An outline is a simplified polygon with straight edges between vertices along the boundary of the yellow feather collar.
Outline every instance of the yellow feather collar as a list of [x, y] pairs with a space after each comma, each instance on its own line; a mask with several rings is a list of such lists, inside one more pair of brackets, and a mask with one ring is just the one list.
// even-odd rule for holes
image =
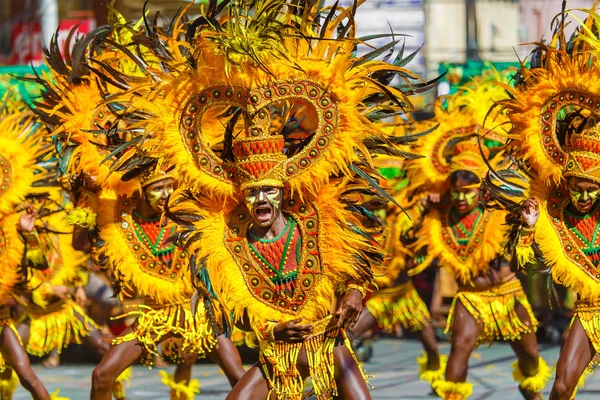
[[136, 236], [134, 229], [134, 222], [130, 215], [137, 200], [133, 198], [108, 196], [104, 191], [104, 197], [99, 200], [97, 221], [101, 237], [105, 243], [102, 250], [109, 259], [113, 274], [125, 293], [129, 295], [136, 294], [147, 298], [154, 303], [161, 304], [179, 303], [190, 299], [192, 292], [188, 268], [188, 257], [187, 253], [176, 248], [173, 254], [172, 264], [168, 266], [162, 264]]
[[466, 284], [471, 283], [473, 278], [487, 271], [489, 267], [489, 263], [502, 254], [504, 245], [506, 241], [507, 228], [504, 224], [506, 212], [500, 211], [485, 211], [482, 219], [476, 227], [469, 244], [465, 247], [457, 245], [448, 223], [449, 208], [431, 210], [424, 218], [423, 225], [419, 233], [419, 238], [416, 244], [417, 251], [427, 247], [427, 257], [421, 264], [411, 271], [411, 275], [418, 273], [428, 266], [435, 258], [439, 258], [441, 264], [451, 269], [459, 281]]

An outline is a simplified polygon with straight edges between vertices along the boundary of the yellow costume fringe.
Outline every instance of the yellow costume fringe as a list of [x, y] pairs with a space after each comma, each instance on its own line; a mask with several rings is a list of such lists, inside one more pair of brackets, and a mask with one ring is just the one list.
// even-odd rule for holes
[[473, 391], [473, 384], [466, 382], [453, 382], [444, 380], [440, 380], [432, 383], [432, 387], [442, 400], [465, 400], [470, 397]]
[[[477, 340], [477, 344], [486, 343], [492, 343], [496, 340], [502, 339], [511, 341], [520, 339], [522, 334], [536, 332], [538, 323], [536, 319], [520, 282], [515, 279], [486, 290], [467, 290], [459, 291], [454, 298], [449, 314], [445, 333], [451, 332], [457, 302], [461, 302], [467, 310], [483, 328]], [[529, 315], [532, 324], [530, 328], [521, 321], [516, 311], [517, 302], [521, 304]]]
[[140, 305], [138, 310], [129, 312], [116, 318], [132, 316], [137, 316], [133, 332], [127, 334], [114, 339], [113, 345], [136, 340], [145, 351], [141, 361], [145, 366], [154, 366], [154, 356], [159, 355], [157, 345], [162, 342], [165, 336], [181, 339], [168, 343], [163, 353], [167, 357], [173, 362], [178, 363], [182, 361], [181, 357], [183, 353], [196, 353], [199, 357], [203, 357], [215, 347], [217, 340], [201, 308], [193, 317], [189, 301], [183, 303], [164, 306], [156, 306]]
[[59, 355], [69, 344], [82, 344], [84, 338], [88, 336], [94, 328], [98, 329], [98, 327], [91, 318], [88, 317], [83, 309], [72, 300], [66, 300], [53, 303], [44, 308], [34, 305], [28, 306], [26, 312], [30, 319], [30, 337], [26, 349], [29, 354], [40, 357], [49, 353], [55, 349]]
[[366, 306], [376, 320], [378, 325], [387, 332], [392, 332], [399, 323], [404, 329], [408, 329], [412, 331], [419, 331], [429, 324], [431, 319], [429, 311], [413, 285], [412, 280], [395, 287], [379, 290], [367, 301]]
[[427, 366], [428, 361], [428, 357], [427, 353], [423, 353], [420, 357], [419, 355], [416, 360], [419, 367], [419, 379], [429, 382], [431, 384], [436, 381], [443, 380], [445, 375], [445, 372], [447, 364], [448, 356], [444, 355], [439, 355], [439, 368], [436, 370], [429, 370]]
[[9, 295], [14, 285], [18, 283], [21, 277], [19, 269], [25, 247], [23, 242], [19, 236], [17, 229], [17, 225], [20, 219], [20, 214], [14, 213], [3, 217], [0, 221], [0, 241], [4, 242], [0, 249], [0, 275], [3, 279], [0, 279], [0, 299], [4, 298]]
[[17, 387], [19, 383], [19, 377], [13, 369], [12, 371], [10, 379], [4, 380], [0, 380], [0, 399], [5, 400], [12, 400], [14, 392], [15, 392]]
[[[260, 361], [263, 373], [268, 382], [270, 390], [267, 399], [275, 393], [277, 399], [301, 400], [305, 398], [304, 393], [304, 383], [297, 368], [299, 352], [304, 347], [308, 361], [309, 373], [313, 386], [314, 394], [317, 400], [325, 400], [337, 395], [337, 388], [334, 376], [334, 358], [333, 351], [341, 335], [341, 341], [353, 357], [358, 366], [350, 341], [345, 330], [336, 327], [337, 319], [330, 316], [313, 324], [314, 329], [312, 336], [301, 343], [267, 342], [261, 342]], [[365, 379], [364, 371], [361, 370]]]
[[114, 399], [119, 400], [126, 399], [126, 389], [129, 385], [132, 377], [132, 367], [128, 367], [118, 376], [114, 383], [112, 392]]
[[515, 381], [519, 383], [519, 387], [526, 392], [535, 393], [540, 393], [545, 387], [548, 381], [552, 376], [550, 368], [543, 358], [539, 356], [538, 365], [538, 371], [536, 375], [532, 376], [526, 376], [520, 371], [518, 359], [516, 360], [510, 365], [513, 369], [513, 377]]
[[[600, 354], [600, 300], [596, 301], [590, 301], [576, 300], [573, 312], [573, 318], [571, 323], [577, 318], [578, 318], [588, 338], [592, 344], [596, 352]], [[600, 365], [600, 363], [595, 356], [588, 368], [592, 369]]]
[[162, 378], [162, 383], [171, 389], [171, 399], [186, 400], [193, 400], [196, 395], [200, 393], [200, 382], [196, 379], [192, 379], [189, 383], [183, 382], [175, 382], [174, 376], [165, 371], [159, 371], [159, 373]]
[[63, 397], [59, 395], [60, 389], [56, 389], [51, 395], [51, 400], [70, 400], [69, 398], [65, 397]]

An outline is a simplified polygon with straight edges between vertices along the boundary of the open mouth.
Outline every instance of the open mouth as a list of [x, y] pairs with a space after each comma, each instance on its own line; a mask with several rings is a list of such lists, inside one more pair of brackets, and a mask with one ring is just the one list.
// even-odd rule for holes
[[578, 208], [582, 211], [587, 211], [591, 208], [592, 204], [591, 202], [587, 202], [583, 203], [578, 203]]
[[271, 207], [260, 206], [255, 209], [255, 213], [256, 217], [259, 221], [265, 222], [270, 220], [272, 212]]

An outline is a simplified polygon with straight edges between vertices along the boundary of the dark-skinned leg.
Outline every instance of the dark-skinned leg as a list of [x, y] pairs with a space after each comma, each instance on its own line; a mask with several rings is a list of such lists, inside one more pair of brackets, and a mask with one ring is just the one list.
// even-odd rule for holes
[[14, 369], [18, 376], [21, 384], [26, 390], [30, 392], [34, 400], [50, 400], [50, 395], [32, 369], [30, 363], [28, 356], [15, 333], [9, 327], [4, 327], [0, 335], [0, 351], [8, 364]]
[[[111, 400], [112, 396], [111, 392], [113, 388], [115, 381], [124, 370], [130, 366], [142, 356], [142, 348], [136, 340], [114, 345], [106, 352], [101, 361], [95, 368], [92, 374], [92, 379], [91, 400]], [[131, 326], [122, 334], [124, 335], [131, 331]]]
[[560, 354], [557, 366], [556, 377], [550, 395], [549, 400], [569, 400], [576, 387], [581, 376], [595, 355], [596, 351], [577, 317], [573, 322], [566, 340]]
[[376, 320], [372, 314], [367, 307], [364, 307], [359, 319], [352, 329], [352, 331], [357, 339], [364, 339], [368, 337], [367, 333], [373, 329], [377, 324]]
[[341, 400], [371, 400], [370, 394], [360, 370], [356, 362], [347, 348], [343, 344], [334, 348], [335, 379], [338, 390], [338, 394], [337, 398]]
[[259, 362], [253, 366], [245, 373], [226, 398], [226, 400], [264, 400], [267, 398], [269, 390], [266, 380], [262, 373]]
[[[539, 355], [537, 339], [535, 333], [532, 332], [527, 334], [523, 334], [520, 340], [509, 342], [518, 359], [518, 365], [521, 372], [524, 376], [528, 377], [536, 375], [539, 369]], [[530, 328], [532, 328], [532, 322], [529, 315], [523, 306], [518, 302], [515, 309], [519, 318], [524, 324]], [[541, 400], [541, 393], [532, 393], [521, 390], [521, 392], [527, 400]]]
[[454, 313], [454, 318], [452, 328], [452, 332], [451, 349], [445, 373], [446, 381], [455, 382], [465, 382], [467, 377], [468, 365], [468, 361], [471, 354], [476, 347], [477, 338], [482, 328], [459, 300], [457, 301]]
[[430, 370], [438, 370], [440, 367], [440, 360], [437, 339], [431, 322], [421, 330], [415, 332], [418, 338], [421, 342], [427, 355], [427, 368]]
[[[98, 355], [103, 356], [109, 350], [110, 346], [104, 339], [101, 333], [98, 329], [91, 325], [90, 334], [83, 339], [84, 344], [98, 354]], [[83, 323], [85, 324], [85, 318], [81, 315], [79, 313], [75, 312], [76, 317]]]
[[207, 354], [207, 357], [221, 368], [225, 374], [232, 388], [235, 386], [245, 373], [239, 352], [231, 340], [223, 336], [219, 336], [217, 346], [214, 350]]

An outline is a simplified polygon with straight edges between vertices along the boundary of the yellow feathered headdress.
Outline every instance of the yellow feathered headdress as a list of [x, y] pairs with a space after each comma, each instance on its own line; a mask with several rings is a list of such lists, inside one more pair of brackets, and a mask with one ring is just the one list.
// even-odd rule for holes
[[66, 179], [72, 181], [79, 176], [87, 175], [100, 187], [113, 190], [120, 194], [130, 195], [139, 188], [139, 183], [135, 181], [126, 182], [122, 180], [124, 172], [111, 168], [112, 161], [117, 158], [119, 145], [124, 138], [120, 132], [122, 121], [116, 121], [115, 111], [107, 105], [101, 105], [105, 96], [123, 87], [121, 82], [103, 80], [95, 74], [99, 71], [90, 66], [90, 57], [94, 57], [96, 65], [101, 65], [106, 69], [116, 69], [124, 71], [133, 76], [140, 73], [135, 64], [122, 57], [116, 58], [101, 45], [104, 41], [129, 42], [141, 23], [131, 26], [124, 23], [122, 16], [112, 9], [110, 16], [115, 26], [103, 26], [86, 35], [76, 38], [72, 51], [70, 46], [77, 28], [71, 31], [65, 41], [64, 50], [59, 48], [58, 37], [54, 36], [45, 54], [45, 62], [49, 69], [34, 80], [42, 86], [41, 99], [36, 102], [33, 109], [49, 127], [58, 142], [63, 175]]
[[[438, 125], [437, 129], [420, 140], [413, 151], [425, 157], [410, 161], [406, 164], [411, 188], [426, 191], [441, 192], [445, 191], [448, 178], [453, 171], [459, 167], [459, 158], [468, 163], [464, 169], [470, 169], [481, 178], [487, 169], [477, 145], [468, 145], [469, 149], [464, 148], [460, 151], [455, 150], [457, 144], [466, 141], [472, 143], [472, 139], [490, 140], [500, 140], [500, 135], [496, 132], [505, 129], [506, 117], [498, 110], [490, 109], [496, 101], [504, 99], [508, 97], [505, 87], [498, 81], [502, 77], [497, 73], [476, 78], [472, 83], [461, 88], [456, 94], [438, 99], [434, 106], [435, 118], [420, 123], [427, 127]], [[454, 167], [450, 163], [454, 160]]]
[[45, 168], [43, 162], [48, 161], [50, 144], [44, 142], [45, 131], [43, 127], [37, 124], [33, 115], [27, 112], [21, 112], [0, 117], [0, 166], [0, 215], [5, 215], [15, 211], [15, 207], [24, 201], [26, 196], [35, 191], [34, 184], [49, 178], [53, 171]]
[[598, 133], [600, 118], [600, 65], [598, 61], [600, 20], [594, 6], [592, 10], [585, 10], [589, 16], [580, 26], [569, 42], [564, 37], [564, 18], [570, 14], [566, 10], [555, 19], [557, 27], [551, 43], [547, 45], [540, 43], [532, 55], [531, 68], [521, 67], [518, 84], [512, 92], [512, 99], [500, 102], [504, 106], [513, 127], [509, 133], [515, 153], [528, 163], [537, 177], [544, 185], [557, 186], [565, 177], [576, 176], [600, 182], [600, 137]]
[[[374, 172], [370, 154], [404, 155], [401, 145], [415, 139], [410, 137], [394, 137], [380, 129], [378, 121], [412, 109], [407, 95], [426, 88], [427, 84], [405, 68], [401, 58], [391, 63], [375, 60], [379, 55], [391, 50], [397, 41], [359, 57], [355, 50], [362, 42], [355, 37], [354, 18], [355, 8], [321, 8], [315, 3], [267, 0], [254, 3], [253, 10], [239, 4], [223, 6], [212, 3], [201, 11], [202, 16], [188, 24], [179, 14], [166, 30], [146, 26], [144, 33], [134, 37], [135, 44], [151, 52], [154, 58], [149, 60], [136, 55], [125, 46], [114, 46], [114, 52], [133, 59], [141, 65], [147, 80], [134, 82], [122, 73], [106, 71], [113, 79], [130, 84], [130, 91], [107, 99], [113, 104], [123, 107], [123, 119], [134, 110], [143, 114], [142, 121], [131, 122], [131, 131], [143, 132], [144, 139], [131, 144], [138, 152], [118, 162], [134, 164], [136, 157], [165, 157], [190, 188], [226, 197], [246, 188], [256, 186], [288, 187], [292, 192], [316, 193], [329, 177], [342, 174], [363, 176]], [[398, 78], [404, 85], [391, 85], [392, 78]]]

